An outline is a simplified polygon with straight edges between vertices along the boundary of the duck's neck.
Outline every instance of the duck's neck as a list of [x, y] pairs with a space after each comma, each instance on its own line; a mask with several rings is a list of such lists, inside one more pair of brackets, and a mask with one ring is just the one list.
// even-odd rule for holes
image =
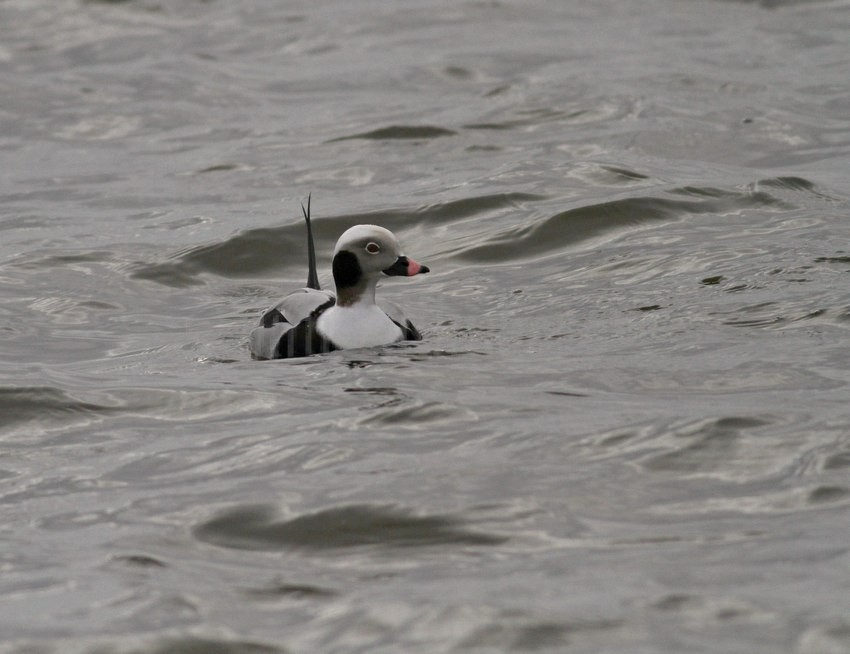
[[337, 286], [336, 290], [337, 298], [336, 304], [340, 307], [351, 307], [357, 305], [374, 305], [375, 303], [377, 280], [367, 280], [362, 278], [357, 284], [352, 286]]
[[332, 264], [332, 269], [337, 295], [337, 307], [348, 307], [360, 304], [375, 305], [375, 293], [377, 282], [377, 278], [365, 276], [355, 255], [345, 250], [341, 250], [335, 254]]

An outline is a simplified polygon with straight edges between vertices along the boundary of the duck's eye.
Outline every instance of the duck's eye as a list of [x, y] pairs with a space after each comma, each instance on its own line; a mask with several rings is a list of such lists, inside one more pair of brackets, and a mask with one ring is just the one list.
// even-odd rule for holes
[[369, 242], [365, 248], [368, 253], [372, 254], [376, 254], [380, 253], [381, 249], [377, 243], [373, 242]]

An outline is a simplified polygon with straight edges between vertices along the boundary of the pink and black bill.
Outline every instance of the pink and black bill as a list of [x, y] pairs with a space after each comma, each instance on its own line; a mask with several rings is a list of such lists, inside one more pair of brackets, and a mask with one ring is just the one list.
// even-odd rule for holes
[[396, 261], [393, 265], [383, 271], [383, 273], [389, 276], [413, 276], [418, 274], [422, 274], [430, 272], [428, 266], [423, 265], [411, 259], [406, 256], [402, 255]]

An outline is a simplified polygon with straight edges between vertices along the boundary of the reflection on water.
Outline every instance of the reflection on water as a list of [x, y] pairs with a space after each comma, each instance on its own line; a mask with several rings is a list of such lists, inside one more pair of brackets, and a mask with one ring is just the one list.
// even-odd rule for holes
[[[335, 2], [312, 5], [70, 0], [57, 3], [6, 2], [0, 28], [0, 82], [5, 88], [0, 124], [0, 501], [4, 545], [0, 554], [0, 653], [169, 653], [542, 651], [815, 653], [850, 651], [846, 610], [850, 445], [848, 434], [848, 143], [846, 22], [840, 2], [596, 4], [425, 1], [411, 6]], [[306, 256], [299, 201], [312, 191], [321, 282], [329, 284], [332, 247], [340, 233], [357, 223], [383, 224], [436, 271], [405, 286], [386, 279], [381, 294], [402, 304], [424, 333], [424, 341], [282, 362], [252, 362], [244, 344], [262, 309], [305, 280]]]

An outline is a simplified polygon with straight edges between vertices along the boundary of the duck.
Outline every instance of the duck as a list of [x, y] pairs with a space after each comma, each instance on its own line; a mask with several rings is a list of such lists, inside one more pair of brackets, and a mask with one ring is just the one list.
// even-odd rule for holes
[[349, 228], [340, 235], [333, 252], [332, 269], [335, 291], [321, 289], [318, 278], [310, 212], [311, 196], [307, 196], [307, 207], [301, 206], [306, 225], [307, 237], [308, 274], [306, 286], [289, 294], [262, 314], [258, 326], [250, 332], [249, 347], [253, 359], [262, 360], [303, 357], [346, 349], [378, 347], [404, 340], [422, 341], [422, 335], [396, 304], [376, 300], [376, 291], [379, 280], [386, 276], [412, 277], [430, 272], [428, 267], [403, 254], [399, 241], [390, 230], [376, 225], [360, 224]]

